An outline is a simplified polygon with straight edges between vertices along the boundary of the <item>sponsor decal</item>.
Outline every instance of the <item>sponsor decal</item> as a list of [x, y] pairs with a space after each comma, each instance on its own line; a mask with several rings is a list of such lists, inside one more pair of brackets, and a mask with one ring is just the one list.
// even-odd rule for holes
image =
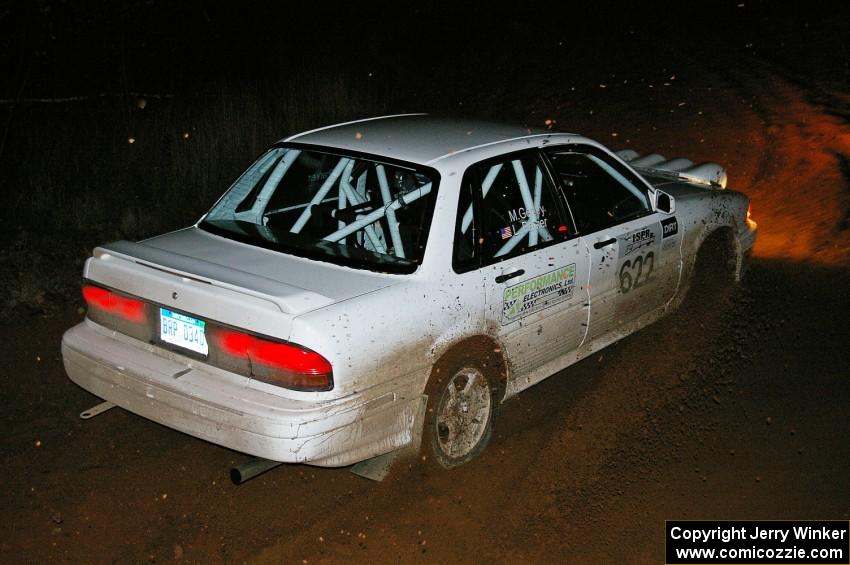
[[618, 286], [621, 293], [627, 293], [644, 285], [650, 281], [653, 273], [656, 256], [660, 253], [661, 233], [661, 225], [657, 223], [636, 230], [627, 234], [620, 239], [620, 250], [617, 270]]
[[504, 325], [536, 312], [540, 311], [572, 297], [575, 283], [576, 263], [571, 264], [537, 276], [507, 288], [504, 291], [501, 323]]
[[669, 217], [661, 220], [662, 232], [662, 240], [675, 235], [678, 233], [678, 223], [676, 217]]
[[648, 227], [628, 234], [623, 239], [623, 246], [624, 251], [623, 256], [627, 256], [644, 248], [650, 248], [654, 247], [656, 240], [656, 235], [652, 229]]

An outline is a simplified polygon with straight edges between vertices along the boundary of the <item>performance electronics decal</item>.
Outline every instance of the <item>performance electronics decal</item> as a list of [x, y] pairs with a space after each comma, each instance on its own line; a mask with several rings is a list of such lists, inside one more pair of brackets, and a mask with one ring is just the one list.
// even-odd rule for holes
[[575, 280], [576, 263], [568, 265], [546, 273], [506, 288], [503, 295], [503, 308], [501, 324], [504, 325], [568, 299], [572, 298]]

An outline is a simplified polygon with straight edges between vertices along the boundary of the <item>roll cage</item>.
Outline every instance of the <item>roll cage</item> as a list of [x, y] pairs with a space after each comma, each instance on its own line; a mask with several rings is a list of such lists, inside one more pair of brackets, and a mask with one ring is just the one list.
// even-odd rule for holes
[[[274, 239], [283, 242], [286, 233], [301, 237], [301, 243], [312, 241], [315, 248], [329, 249], [323, 242], [364, 249], [372, 256], [383, 256], [411, 264], [420, 263], [430, 223], [431, 213], [422, 211], [410, 212], [414, 205], [433, 193], [439, 176], [435, 171], [368, 155], [340, 154], [331, 149], [286, 145], [273, 147], [245, 172], [205, 217], [204, 221], [228, 220], [255, 225], [274, 231]], [[294, 180], [287, 180], [288, 173]]]

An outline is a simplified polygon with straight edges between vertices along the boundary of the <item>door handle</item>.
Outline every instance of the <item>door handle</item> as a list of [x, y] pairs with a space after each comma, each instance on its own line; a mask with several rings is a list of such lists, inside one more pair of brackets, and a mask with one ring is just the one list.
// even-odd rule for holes
[[602, 248], [613, 244], [617, 242], [617, 238], [610, 238], [610, 239], [599, 241], [595, 243], [594, 244], [594, 248], [598, 250]]
[[496, 277], [495, 280], [498, 283], [502, 283], [508, 280], [522, 275], [525, 273], [524, 269], [519, 269], [510, 273], [502, 274]]

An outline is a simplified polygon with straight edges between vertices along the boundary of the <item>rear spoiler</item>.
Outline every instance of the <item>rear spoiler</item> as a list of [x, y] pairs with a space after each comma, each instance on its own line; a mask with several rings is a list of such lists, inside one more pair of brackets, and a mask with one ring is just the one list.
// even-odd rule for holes
[[246, 273], [224, 266], [146, 245], [127, 241], [117, 241], [94, 249], [94, 261], [113, 257], [149, 269], [181, 278], [222, 288], [269, 302], [280, 312], [295, 315], [331, 304], [333, 300], [319, 293], [263, 277]]

